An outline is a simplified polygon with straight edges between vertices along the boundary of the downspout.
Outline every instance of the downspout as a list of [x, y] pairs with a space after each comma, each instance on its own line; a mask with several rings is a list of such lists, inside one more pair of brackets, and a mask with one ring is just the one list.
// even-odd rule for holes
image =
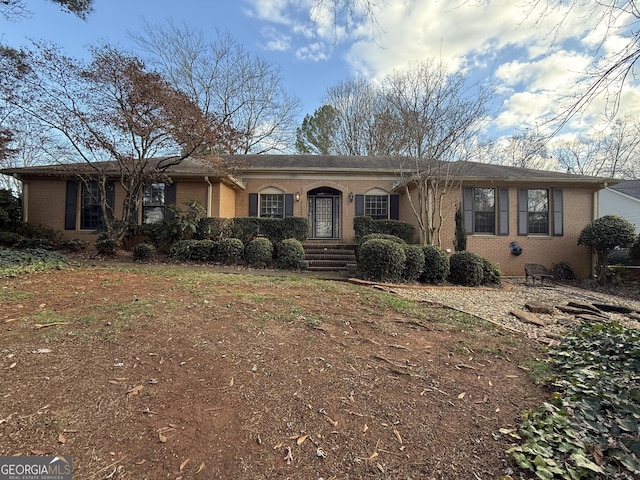
[[22, 207], [23, 221], [28, 224], [29, 218], [29, 204], [28, 200], [29, 194], [29, 184], [23, 181], [22, 188]]
[[206, 215], [208, 218], [212, 217], [211, 211], [212, 195], [212, 185], [210, 181], [208, 176], [203, 177], [208, 185], [207, 194], [207, 198]]

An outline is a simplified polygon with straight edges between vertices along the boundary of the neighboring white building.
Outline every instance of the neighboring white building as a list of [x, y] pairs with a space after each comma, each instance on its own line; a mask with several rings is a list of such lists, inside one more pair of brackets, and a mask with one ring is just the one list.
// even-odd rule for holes
[[640, 180], [631, 180], [622, 182], [618, 184], [604, 189], [599, 192], [599, 217], [612, 214], [620, 216], [626, 219], [636, 227], [636, 233], [640, 233]]

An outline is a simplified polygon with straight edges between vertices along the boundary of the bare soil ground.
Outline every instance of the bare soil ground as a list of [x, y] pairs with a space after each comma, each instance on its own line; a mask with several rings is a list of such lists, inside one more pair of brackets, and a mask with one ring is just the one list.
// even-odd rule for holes
[[498, 479], [509, 468], [517, 470], [505, 451], [510, 443], [498, 430], [516, 426], [523, 411], [538, 406], [549, 394], [533, 382], [527, 370], [536, 357], [544, 358], [542, 347], [533, 341], [467, 315], [433, 307], [359, 285], [286, 276], [261, 276], [213, 273], [210, 269], [147, 267], [143, 268], [83, 267], [0, 280], [0, 455], [72, 455], [75, 479], [392, 479]]

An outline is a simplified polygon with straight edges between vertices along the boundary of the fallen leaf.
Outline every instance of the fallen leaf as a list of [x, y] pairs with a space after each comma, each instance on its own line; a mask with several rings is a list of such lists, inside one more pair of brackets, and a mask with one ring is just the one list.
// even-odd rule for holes
[[161, 432], [160, 431], [158, 435], [159, 437], [159, 441], [162, 443], [166, 443], [167, 439], [167, 437]]
[[337, 427], [338, 423], [338, 421], [335, 421], [328, 416], [326, 416], [326, 420], [335, 427]]
[[66, 438], [60, 433], [58, 437], [58, 442], [62, 444], [65, 444], [66, 442]]
[[298, 438], [296, 443], [298, 444], [296, 445], [301, 445], [306, 441], [309, 436], [310, 435], [305, 435]]
[[44, 455], [48, 452], [46, 452], [42, 450], [31, 450], [31, 454], [33, 455], [40, 456]]
[[139, 385], [127, 391], [127, 395], [130, 396], [134, 396], [139, 394], [144, 388], [144, 386], [143, 385]]
[[17, 320], [17, 318], [11, 318], [10, 319], [6, 319], [5, 318], [4, 323], [9, 323]]
[[363, 427], [363, 433], [366, 433], [369, 428], [367, 424], [365, 423]]
[[379, 463], [377, 463], [376, 466], [381, 473], [384, 473], [385, 471], [384, 467]]
[[375, 453], [374, 451], [371, 455], [367, 460], [371, 461], [372, 460], [378, 457], [379, 455], [380, 454], [376, 451]]
[[403, 440], [398, 430], [396, 429], [393, 430], [393, 431], [397, 439], [400, 444], [403, 444]]
[[232, 376], [229, 381], [229, 386], [234, 386], [234, 379]]
[[115, 380], [109, 380], [108, 383], [113, 384], [119, 384], [121, 383]]
[[277, 449], [281, 448], [283, 444], [282, 443], [281, 441], [280, 443], [276, 444], [273, 448], [274, 450]]
[[141, 465], [145, 464], [147, 460], [146, 459], [142, 459], [144, 460], [141, 460], [137, 462], [135, 462], [135, 465]]
[[17, 362], [12, 363], [8, 368], [11, 369], [15, 368], [17, 366]]
[[200, 465], [198, 469], [195, 473], [195, 474], [199, 474], [200, 472], [204, 470], [206, 463], [203, 461]]
[[457, 398], [459, 399], [463, 399], [466, 395], [466, 392], [463, 392], [459, 394]]
[[179, 471], [182, 472], [185, 467], [190, 461], [190, 459], [188, 458], [180, 464]]

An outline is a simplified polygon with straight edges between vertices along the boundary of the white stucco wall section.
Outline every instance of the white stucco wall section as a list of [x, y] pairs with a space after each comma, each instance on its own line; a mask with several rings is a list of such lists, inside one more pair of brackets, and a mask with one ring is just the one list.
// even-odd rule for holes
[[636, 233], [640, 233], [640, 199], [628, 195], [609, 188], [605, 188], [599, 192], [599, 217], [612, 214], [620, 216], [626, 219], [636, 227]]

